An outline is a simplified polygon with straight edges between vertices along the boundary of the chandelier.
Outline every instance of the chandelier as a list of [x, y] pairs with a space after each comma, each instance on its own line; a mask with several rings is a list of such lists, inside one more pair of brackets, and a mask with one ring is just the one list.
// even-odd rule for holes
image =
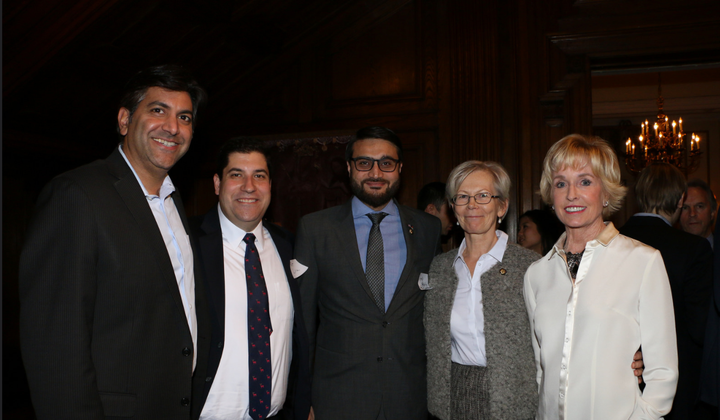
[[661, 91], [661, 81], [660, 74], [658, 74], [658, 97], [657, 101], [658, 111], [657, 118], [652, 127], [647, 119], [641, 126], [641, 132], [637, 139], [628, 138], [625, 144], [625, 162], [628, 169], [637, 174], [652, 162], [662, 162], [669, 163], [677, 167], [686, 175], [695, 171], [699, 167], [701, 153], [699, 149], [700, 138], [693, 133], [691, 137], [689, 146], [684, 143], [687, 136], [683, 129], [683, 123], [682, 118], [670, 121], [663, 111], [664, 100]]

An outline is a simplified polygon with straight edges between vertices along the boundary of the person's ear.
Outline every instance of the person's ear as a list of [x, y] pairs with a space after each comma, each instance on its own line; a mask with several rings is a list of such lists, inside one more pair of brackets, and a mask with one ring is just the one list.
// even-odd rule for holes
[[130, 120], [130, 111], [124, 107], [120, 107], [118, 114], [118, 124], [119, 132], [121, 136], [126, 136], [128, 132], [128, 128]]

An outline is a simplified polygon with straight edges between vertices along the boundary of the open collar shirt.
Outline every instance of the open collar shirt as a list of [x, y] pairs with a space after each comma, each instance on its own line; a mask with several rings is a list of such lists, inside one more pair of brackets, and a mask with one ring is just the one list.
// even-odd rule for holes
[[175, 189], [170, 177], [166, 176], [160, 188], [159, 195], [150, 194], [147, 190], [124, 153], [121, 144], [117, 147], [121, 155], [133, 173], [145, 196], [161, 234], [170, 258], [177, 282], [188, 324], [192, 337], [194, 349], [193, 354], [193, 371], [197, 360], [197, 321], [195, 309], [195, 286], [193, 253], [189, 238], [173, 200], [172, 195]]
[[[564, 233], [548, 254], [530, 266], [524, 279], [524, 294], [532, 332], [532, 342], [535, 353], [539, 391], [538, 419], [599, 419], [658, 419], [671, 409], [678, 378], [676, 339], [671, 290], [660, 251], [619, 234], [612, 223], [608, 223], [598, 237], [587, 243], [574, 283], [567, 266], [563, 246], [566, 238]], [[642, 346], [645, 368], [643, 376], [646, 386], [642, 394], [630, 365], [634, 354]]]
[[487, 360], [485, 342], [483, 302], [482, 293], [481, 276], [502, 260], [507, 246], [508, 237], [506, 233], [496, 229], [497, 241], [490, 251], [479, 258], [472, 273], [462, 257], [467, 246], [464, 238], [461, 244], [454, 262], [454, 268], [458, 279], [458, 283], [451, 314], [451, 360], [459, 364], [473, 366], [487, 366]]

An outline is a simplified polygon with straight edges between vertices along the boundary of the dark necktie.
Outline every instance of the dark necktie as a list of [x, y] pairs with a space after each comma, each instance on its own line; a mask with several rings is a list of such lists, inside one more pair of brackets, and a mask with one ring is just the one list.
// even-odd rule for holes
[[249, 388], [249, 415], [256, 420], [262, 420], [266, 418], [270, 410], [271, 402], [271, 390], [272, 380], [271, 367], [270, 336], [272, 332], [272, 327], [270, 317], [267, 290], [258, 251], [254, 243], [256, 235], [249, 233], [242, 239], [246, 243], [245, 258], [245, 271], [247, 280], [248, 332]]
[[376, 303], [380, 310], [385, 313], [385, 301], [384, 296], [385, 282], [384, 249], [382, 235], [380, 229], [380, 223], [388, 213], [381, 212], [379, 213], [368, 213], [367, 215], [373, 223], [369, 236], [366, 258], [366, 279], [371, 290]]

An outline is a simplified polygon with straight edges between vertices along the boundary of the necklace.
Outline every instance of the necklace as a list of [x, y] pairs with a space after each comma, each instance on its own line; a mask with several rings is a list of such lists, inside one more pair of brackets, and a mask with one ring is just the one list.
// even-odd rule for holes
[[573, 279], [576, 279], [578, 269], [583, 255], [583, 252], [576, 253], [574, 254], [570, 252], [565, 252], [568, 268], [570, 272]]

